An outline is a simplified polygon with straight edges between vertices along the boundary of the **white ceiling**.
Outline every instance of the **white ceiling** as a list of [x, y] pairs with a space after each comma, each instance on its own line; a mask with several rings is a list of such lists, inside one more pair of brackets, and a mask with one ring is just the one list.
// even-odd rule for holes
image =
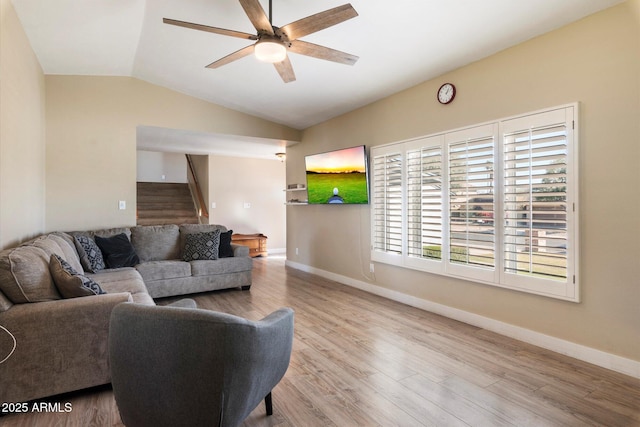
[[[362, 0], [350, 0], [359, 16], [301, 39], [357, 55], [361, 58], [353, 67], [294, 54], [289, 55], [298, 80], [284, 84], [272, 65], [259, 62], [252, 55], [217, 69], [206, 69], [205, 65], [254, 42], [163, 24], [164, 17], [251, 33], [256, 32], [237, 0], [12, 0], [16, 10], [45, 74], [131, 76], [227, 107], [299, 129], [303, 129], [420, 83], [618, 3], [623, 0]], [[273, 0], [273, 25], [280, 26], [345, 3], [349, 0]], [[261, 0], [262, 7], [268, 11], [268, 0]]]
[[271, 160], [280, 160], [274, 153], [286, 153], [286, 147], [296, 143], [295, 141], [289, 141], [254, 137], [209, 133], [149, 126], [137, 126], [137, 150], [183, 153], [201, 155], [214, 154], [223, 156], [257, 158]]

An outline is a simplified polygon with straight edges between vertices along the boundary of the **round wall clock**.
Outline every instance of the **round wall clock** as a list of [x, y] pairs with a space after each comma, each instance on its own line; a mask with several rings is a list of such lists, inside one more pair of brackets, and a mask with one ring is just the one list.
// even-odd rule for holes
[[456, 90], [455, 86], [451, 83], [444, 83], [439, 89], [437, 93], [437, 98], [440, 103], [445, 104], [452, 102], [456, 94]]

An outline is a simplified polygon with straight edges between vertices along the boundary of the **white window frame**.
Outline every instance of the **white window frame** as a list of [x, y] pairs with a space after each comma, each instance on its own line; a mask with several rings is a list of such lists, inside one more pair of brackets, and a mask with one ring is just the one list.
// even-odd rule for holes
[[[403, 141], [372, 147], [370, 156], [372, 176], [371, 225], [371, 260], [375, 261], [510, 289], [576, 302], [580, 301], [579, 283], [578, 168], [578, 103], [573, 103], [440, 133]], [[523, 124], [533, 127], [553, 121], [565, 124], [567, 146], [566, 191], [566, 280], [530, 276], [520, 273], [507, 272], [505, 268], [505, 219], [503, 194], [504, 190], [504, 136], [514, 125]], [[492, 218], [494, 267], [473, 265], [450, 261], [451, 216], [450, 195], [454, 194], [449, 186], [449, 143], [475, 137], [479, 135], [493, 135], [493, 214]], [[441, 152], [441, 197], [442, 214], [441, 259], [428, 258], [409, 254], [409, 215], [413, 215], [411, 225], [415, 225], [416, 202], [423, 206], [423, 198], [418, 203], [415, 194], [416, 172], [408, 170], [409, 154], [422, 150], [430, 150], [439, 147]], [[376, 229], [376, 204], [381, 205], [380, 194], [375, 195], [375, 186], [380, 184], [376, 177], [375, 162], [378, 157], [396, 154], [401, 160], [402, 181], [401, 226], [402, 237], [401, 250], [392, 253], [374, 245], [374, 236], [381, 231]], [[418, 184], [427, 186], [433, 195], [433, 180], [421, 179]], [[410, 173], [413, 187], [408, 189]], [[414, 195], [413, 202], [408, 200], [409, 194]], [[413, 236], [411, 240], [415, 244], [415, 240], [422, 237]], [[491, 229], [490, 224], [483, 229]], [[465, 186], [471, 186], [467, 180]]]

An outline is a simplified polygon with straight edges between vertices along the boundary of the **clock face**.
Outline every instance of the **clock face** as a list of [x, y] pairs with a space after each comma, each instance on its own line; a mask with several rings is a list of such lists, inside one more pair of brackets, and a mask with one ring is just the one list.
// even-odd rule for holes
[[450, 83], [444, 83], [439, 89], [437, 95], [438, 101], [443, 104], [447, 104], [451, 102], [454, 98], [456, 93], [455, 86]]

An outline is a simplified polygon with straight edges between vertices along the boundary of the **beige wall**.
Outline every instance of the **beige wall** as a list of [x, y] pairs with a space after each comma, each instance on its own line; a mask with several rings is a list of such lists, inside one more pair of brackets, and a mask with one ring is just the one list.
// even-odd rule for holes
[[[640, 0], [632, 0], [467, 66], [363, 108], [306, 130], [301, 143], [287, 151], [287, 182], [304, 182], [304, 155], [359, 144], [374, 146], [576, 101], [580, 101], [580, 218], [582, 302], [577, 304], [376, 263], [375, 280], [368, 280], [363, 272], [369, 272], [369, 207], [289, 206], [287, 230], [289, 260], [490, 318], [631, 359], [640, 361], [640, 132]], [[438, 105], [435, 95], [439, 85], [447, 81], [455, 83], [458, 92], [455, 101], [447, 106]]]
[[169, 152], [162, 152], [138, 150], [136, 153], [136, 180], [139, 182], [156, 182], [179, 183], [187, 183], [187, 160], [185, 154]]
[[10, 0], [0, 0], [0, 197], [0, 248], [9, 247], [43, 232], [45, 220], [45, 117], [44, 107], [45, 91], [44, 75], [20, 23]]
[[[215, 156], [209, 156], [209, 200], [216, 203], [216, 208], [210, 210], [210, 223], [223, 225], [237, 233], [247, 234], [258, 233], [265, 234], [268, 238], [267, 242], [268, 250], [283, 250], [286, 246], [286, 215], [284, 190], [285, 186], [286, 166], [277, 160], [270, 160]], [[250, 203], [249, 209], [244, 207], [244, 203]]]
[[[135, 225], [136, 165], [136, 126], [142, 125], [218, 133], [292, 140], [299, 140], [299, 131], [225, 108], [132, 78], [124, 77], [48, 76], [46, 80], [46, 124], [47, 146], [46, 175], [47, 182], [46, 201], [46, 230], [86, 229], [115, 226]], [[127, 201], [127, 210], [118, 210], [118, 200]]]

